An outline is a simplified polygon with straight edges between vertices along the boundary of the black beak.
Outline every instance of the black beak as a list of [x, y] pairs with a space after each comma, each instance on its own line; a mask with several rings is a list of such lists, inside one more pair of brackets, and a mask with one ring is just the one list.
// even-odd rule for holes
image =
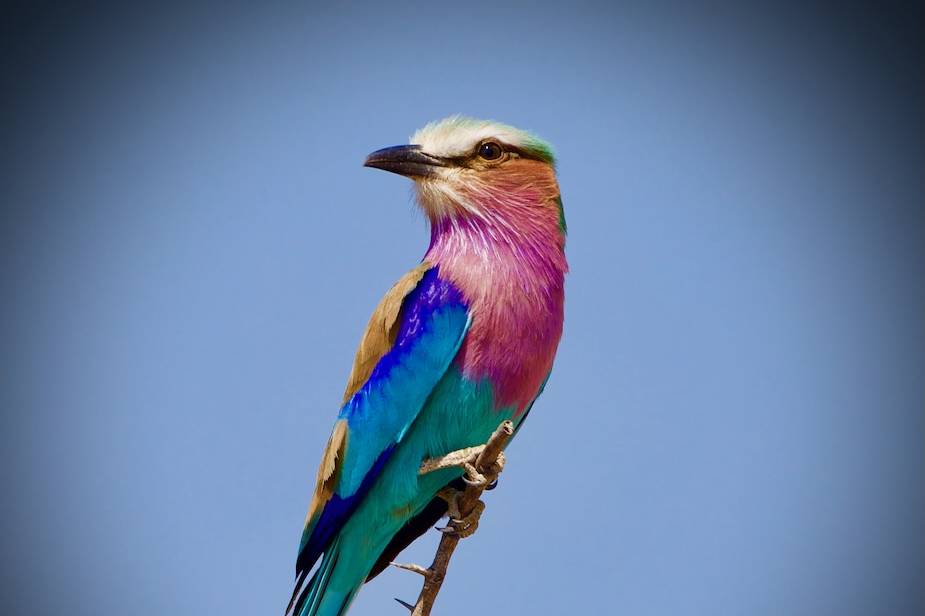
[[435, 175], [438, 167], [443, 167], [447, 166], [445, 162], [439, 158], [430, 155], [422, 151], [420, 145], [404, 145], [380, 149], [370, 154], [364, 162], [364, 166], [381, 169], [409, 177], [430, 177]]

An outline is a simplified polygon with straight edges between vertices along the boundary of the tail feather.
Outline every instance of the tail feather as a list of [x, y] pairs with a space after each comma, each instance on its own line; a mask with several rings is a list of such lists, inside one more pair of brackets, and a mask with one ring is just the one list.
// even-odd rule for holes
[[339, 540], [335, 539], [325, 552], [320, 564], [308, 581], [303, 585], [306, 575], [305, 571], [298, 577], [286, 614], [294, 616], [341, 616], [346, 613], [347, 608], [358, 590], [359, 586], [346, 593], [329, 590], [329, 585], [337, 565], [339, 552], [338, 548]]
[[308, 571], [309, 570], [304, 569], [299, 572], [296, 580], [290, 601], [285, 611], [286, 616], [293, 612], [294, 603], [296, 602], [298, 596], [300, 606], [303, 600], [301, 596], [302, 586]]
[[309, 592], [306, 599], [300, 607], [299, 616], [314, 616], [318, 611], [321, 601], [324, 596], [337, 560], [336, 546], [331, 546], [335, 548], [326, 553], [321, 566], [313, 577], [309, 587]]

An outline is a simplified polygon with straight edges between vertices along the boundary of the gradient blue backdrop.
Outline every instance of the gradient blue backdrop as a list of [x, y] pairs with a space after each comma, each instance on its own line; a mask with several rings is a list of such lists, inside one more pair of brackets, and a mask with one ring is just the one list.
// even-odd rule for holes
[[[365, 153], [400, 142], [427, 121], [460, 112], [533, 129], [556, 145], [569, 230], [567, 323], [553, 378], [517, 442], [476, 537], [462, 544], [438, 604], [440, 614], [469, 614], [474, 600], [494, 614], [921, 614], [925, 609], [923, 466], [923, 142], [920, 16], [854, 8], [816, 9], [574, 5], [553, 10], [514, 5], [430, 2], [397, 6], [257, 6], [88, 10], [34, 6], [6, 14], [2, 144], [3, 169], [2, 476], [3, 484], [2, 613], [277, 615], [288, 599], [297, 543], [318, 459], [335, 415], [356, 343], [376, 300], [426, 249], [427, 231], [404, 179], [361, 167]], [[420, 580], [392, 570], [364, 589], [351, 614], [402, 614], [392, 597], [414, 598]], [[432, 535], [403, 559], [428, 561], [436, 539]]]

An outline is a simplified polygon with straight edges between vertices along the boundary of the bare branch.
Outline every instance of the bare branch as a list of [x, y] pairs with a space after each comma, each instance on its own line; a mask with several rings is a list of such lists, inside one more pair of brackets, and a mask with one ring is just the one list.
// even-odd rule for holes
[[[453, 500], [449, 503], [450, 519], [447, 527], [442, 529], [442, 536], [432, 564], [426, 569], [418, 565], [391, 563], [397, 567], [417, 573], [424, 577], [424, 585], [413, 608], [412, 616], [429, 616], [446, 575], [450, 560], [459, 540], [474, 533], [484, 506], [480, 498], [483, 491], [496, 480], [504, 465], [503, 449], [514, 432], [514, 424], [509, 420], [501, 423], [484, 445], [452, 452], [439, 458], [426, 460], [421, 464], [420, 475], [440, 469], [461, 466], [467, 470], [464, 477], [466, 488], [453, 494], [441, 493], [442, 497]], [[399, 601], [411, 610], [410, 604]]]

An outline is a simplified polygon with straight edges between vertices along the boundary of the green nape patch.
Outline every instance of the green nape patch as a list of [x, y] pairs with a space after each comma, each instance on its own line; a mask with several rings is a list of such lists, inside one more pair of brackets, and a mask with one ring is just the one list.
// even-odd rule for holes
[[564, 213], [564, 209], [562, 200], [559, 194], [554, 200], [558, 206], [559, 210], [559, 227], [563, 234], [567, 234], [567, 225]]
[[520, 146], [523, 150], [531, 155], [531, 156], [555, 166], [555, 156], [552, 147], [547, 143], [532, 135], [529, 135]]

